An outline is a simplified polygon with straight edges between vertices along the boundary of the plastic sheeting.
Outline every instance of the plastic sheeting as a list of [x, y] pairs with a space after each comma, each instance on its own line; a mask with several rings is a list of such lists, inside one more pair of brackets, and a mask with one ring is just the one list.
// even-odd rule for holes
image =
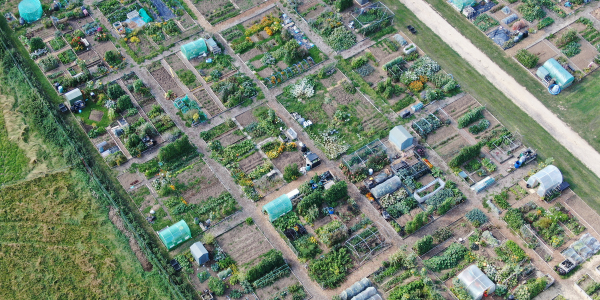
[[549, 71], [544, 67], [542, 66], [537, 69], [536, 74], [540, 79], [544, 79], [548, 74], [549, 76]]
[[292, 210], [292, 203], [288, 195], [285, 194], [264, 205], [262, 209], [263, 213], [267, 214], [271, 222], [275, 220], [281, 216]]
[[475, 0], [452, 0], [451, 2], [454, 7], [459, 11], [462, 11], [465, 7], [469, 6], [473, 6], [477, 3], [476, 2]]
[[378, 294], [375, 295], [367, 299], [368, 300], [382, 300], [381, 296]]
[[372, 193], [374, 197], [378, 199], [386, 195], [394, 192], [400, 188], [401, 186], [401, 182], [400, 177], [396, 176], [391, 177], [391, 178], [372, 189], [371, 188], [371, 193]]
[[477, 193], [483, 190], [492, 185], [495, 181], [496, 180], [492, 177], [489, 176], [478, 182], [470, 188], [472, 190], [476, 192]]
[[553, 58], [552, 58], [548, 60], [542, 65], [549, 71], [552, 78], [555, 79], [556, 83], [563, 89], [571, 85], [575, 78], [564, 68]]
[[182, 52], [182, 53], [188, 60], [199, 56], [203, 54], [208, 52], [206, 43], [204, 39], [202, 38], [201, 38], [197, 40], [183, 45], [182, 44], [180, 48]]
[[159, 237], [166, 247], [170, 250], [175, 247], [182, 243], [191, 238], [191, 232], [187, 224], [184, 220], [182, 220], [158, 232]]
[[487, 294], [492, 294], [495, 290], [495, 284], [475, 265], [471, 265], [457, 276], [457, 277], [465, 286], [468, 292], [474, 300], [479, 300], [483, 298], [485, 292], [487, 291]]
[[502, 20], [502, 23], [507, 24], [507, 25], [514, 21], [518, 19], [518, 15], [517, 14], [513, 14], [507, 17]]
[[563, 181], [563, 177], [560, 171], [557, 167], [553, 165], [549, 165], [532, 176], [527, 180], [527, 188], [535, 188], [539, 183], [538, 194], [539, 196], [543, 196], [549, 191], [560, 185]]
[[363, 291], [359, 294], [352, 298], [350, 299], [353, 300], [367, 300], [373, 296], [377, 294], [377, 290], [373, 287], [369, 287]]
[[504, 48], [504, 44], [510, 39], [510, 32], [502, 27], [498, 27], [498, 28], [489, 33], [488, 34], [488, 38], [489, 37], [498, 45]]
[[581, 256], [577, 254], [577, 252], [571, 248], [569, 247], [562, 252], [562, 255], [566, 258], [570, 259], [577, 264], [579, 264], [583, 262], [584, 260]]
[[364, 278], [359, 281], [358, 281], [348, 288], [341, 293], [340, 296], [341, 300], [349, 300], [353, 297], [357, 295], [367, 288], [372, 286], [371, 282], [368, 278]]
[[18, 8], [21, 19], [22, 17], [26, 22], [30, 23], [34, 22], [38, 20], [42, 17], [43, 11], [41, 3], [39, 0], [23, 0], [18, 4]]
[[580, 263], [593, 255], [600, 250], [600, 243], [593, 237], [589, 233], [585, 233], [579, 240], [575, 242], [564, 251], [563, 254], [566, 258], [571, 258], [574, 262]]
[[402, 46], [403, 46], [407, 45], [407, 41], [399, 34], [395, 34], [397, 35], [394, 35], [394, 39]]

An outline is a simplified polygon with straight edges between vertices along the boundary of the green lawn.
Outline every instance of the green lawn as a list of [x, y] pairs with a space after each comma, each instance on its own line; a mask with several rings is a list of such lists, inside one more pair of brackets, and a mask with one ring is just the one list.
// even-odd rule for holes
[[[600, 179], [562, 146], [547, 132], [488, 81], [420, 21], [402, 4], [396, 1], [384, 0], [385, 4], [396, 13], [396, 23], [401, 29], [412, 24], [419, 33], [415, 35], [406, 32], [415, 43], [432, 58], [440, 63], [441, 67], [454, 76], [462, 87], [465, 92], [469, 93], [484, 105], [511, 131], [521, 133], [527, 145], [537, 149], [542, 159], [549, 157], [555, 157], [555, 163], [561, 170], [565, 178], [571, 185], [574, 191], [596, 210], [600, 212]], [[500, 49], [490, 43], [483, 44], [474, 43], [481, 49], [488, 51], [496, 51], [497, 55], [490, 55], [493, 59], [504, 60], [514, 69], [513, 73], [521, 74], [521, 76], [514, 76], [516, 80], [526, 85], [529, 91], [535, 92], [540, 95], [544, 92], [542, 86], [526, 73], [516, 71], [520, 66], [510, 58], [504, 56]], [[461, 23], [454, 26], [473, 33], [465, 33], [465, 36], [474, 37], [483, 37], [478, 29], [474, 25]], [[451, 10], [450, 6], [441, 1], [433, 2], [445, 5]], [[551, 98], [546, 94], [546, 98], [554, 100], [559, 98]], [[560, 97], [569, 96], [569, 92]], [[600, 87], [594, 87], [595, 90], [600, 90]], [[587, 91], [591, 94], [599, 92]], [[597, 72], [592, 78], [598, 77]], [[460, 20], [466, 21], [462, 16]], [[579, 87], [574, 87], [572, 91]]]
[[599, 82], [600, 72], [594, 72], [579, 83], [575, 83], [557, 96], [550, 95], [545, 88], [520, 65], [510, 57], [478, 29], [443, 0], [426, 0], [453, 26], [496, 63], [537, 98], [554, 113], [570, 126], [595, 149], [600, 151], [600, 106], [594, 97], [600, 93], [600, 86]]
[[4, 116], [0, 112], [0, 185], [22, 179], [25, 177], [28, 170], [28, 164], [29, 160], [26, 155], [24, 150], [20, 148], [17, 144], [9, 140], [7, 131], [5, 124]]
[[[93, 101], [86, 101], [86, 107], [82, 110], [81, 114], [75, 114], [82, 118], [85, 124], [89, 125], [96, 124], [98, 128], [103, 128], [107, 127], [110, 123], [108, 116], [108, 110], [105, 106], [99, 105]], [[90, 115], [93, 110], [101, 111], [104, 113], [100, 122], [94, 121], [89, 119]]]

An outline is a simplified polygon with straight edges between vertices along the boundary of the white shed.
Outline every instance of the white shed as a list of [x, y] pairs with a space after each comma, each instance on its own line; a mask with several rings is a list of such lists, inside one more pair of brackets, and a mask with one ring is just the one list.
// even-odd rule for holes
[[389, 132], [389, 141], [394, 145], [400, 150], [403, 150], [413, 145], [414, 137], [409, 133], [407, 129], [400, 125], [399, 125], [395, 127]]
[[532, 176], [527, 180], [527, 188], [535, 188], [539, 183], [538, 194], [540, 196], [545, 196], [545, 194], [561, 184], [563, 181], [563, 177], [560, 171], [555, 165], [549, 165]]
[[470, 266], [460, 273], [457, 277], [464, 285], [466, 289], [470, 295], [474, 300], [478, 300], [482, 299], [484, 295], [491, 295], [495, 290], [495, 285], [475, 264]]
[[202, 265], [208, 261], [209, 261], [209, 256], [208, 252], [201, 242], [195, 242], [190, 248], [191, 253], [194, 258], [199, 265]]

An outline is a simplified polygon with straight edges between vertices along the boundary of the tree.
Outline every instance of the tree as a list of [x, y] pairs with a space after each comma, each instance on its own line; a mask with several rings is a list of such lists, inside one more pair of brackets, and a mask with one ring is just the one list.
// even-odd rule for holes
[[122, 112], [126, 111], [128, 109], [133, 108], [133, 104], [129, 96], [127, 95], [123, 95], [119, 97], [117, 101], [117, 109]]
[[29, 41], [30, 51], [30, 52], [34, 52], [39, 49], [44, 49], [46, 46], [42, 39], [38, 37], [34, 37]]
[[294, 163], [285, 167], [283, 176], [285, 181], [289, 183], [295, 180], [302, 175], [296, 163]]
[[338, 0], [335, 5], [339, 12], [340, 12], [346, 9], [347, 8], [351, 7], [353, 5], [353, 1], [351, 0]]
[[225, 285], [223, 281], [216, 277], [211, 277], [208, 282], [208, 286], [211, 291], [215, 293], [215, 295], [220, 296], [224, 294], [225, 292]]
[[416, 251], [418, 255], [422, 255], [432, 249], [433, 245], [433, 238], [431, 235], [427, 235], [422, 238], [416, 241], [412, 249]]
[[141, 89], [145, 87], [145, 85], [141, 79], [137, 79], [133, 84], [133, 88], [135, 93], [141, 93]]

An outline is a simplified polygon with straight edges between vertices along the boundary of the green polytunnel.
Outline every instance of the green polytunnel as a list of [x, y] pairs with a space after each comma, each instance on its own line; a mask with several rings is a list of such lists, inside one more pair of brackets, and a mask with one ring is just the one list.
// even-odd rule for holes
[[562, 90], [563, 89], [571, 85], [574, 80], [574, 77], [553, 58], [551, 58], [544, 63], [543, 66], [549, 73], [551, 77], [555, 80], [556, 84], [560, 86]]
[[273, 221], [282, 216], [288, 212], [292, 210], [292, 203], [288, 195], [284, 194], [263, 206], [262, 211], [268, 215], [269, 221]]
[[180, 47], [182, 53], [188, 60], [199, 56], [205, 53], [208, 53], [206, 42], [203, 38], [198, 39], [198, 40], [185, 44]]
[[461, 11], [465, 8], [469, 6], [473, 6], [477, 3], [476, 2], [475, 0], [452, 0], [451, 2], [454, 7], [459, 11]]
[[191, 238], [191, 233], [190, 229], [185, 221], [183, 220], [178, 222], [159, 231], [158, 233], [159, 237], [166, 247], [170, 250]]
[[142, 8], [139, 10], [139, 14], [143, 21], [147, 23], [149, 23], [153, 21], [153, 20], [148, 14], [144, 8]]
[[39, 0], [24, 0], [19, 3], [18, 8], [20, 16], [27, 22], [30, 23], [34, 22], [38, 20], [42, 17], [43, 11], [41, 3]]

